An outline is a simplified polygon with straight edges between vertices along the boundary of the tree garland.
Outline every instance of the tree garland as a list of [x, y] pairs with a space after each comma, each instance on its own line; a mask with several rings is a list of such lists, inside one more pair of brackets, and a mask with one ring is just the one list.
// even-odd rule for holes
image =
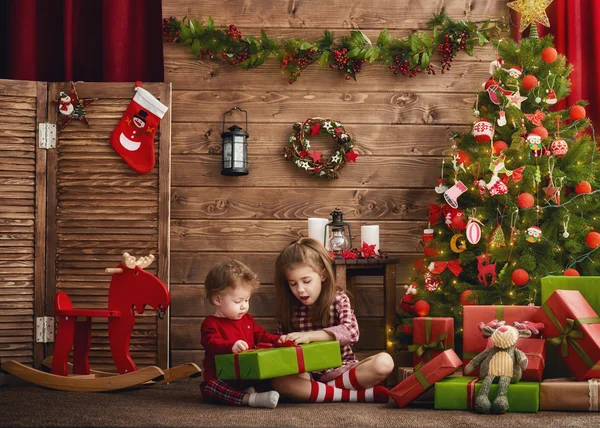
[[[166, 42], [179, 43], [190, 46], [195, 57], [219, 59], [227, 63], [249, 69], [261, 66], [269, 56], [273, 55], [279, 60], [281, 69], [289, 74], [289, 84], [295, 82], [307, 67], [318, 62], [321, 68], [328, 67], [343, 72], [346, 80], [355, 79], [365, 63], [382, 62], [387, 68], [397, 74], [413, 77], [422, 72], [435, 75], [438, 68], [442, 74], [450, 69], [454, 56], [462, 50], [472, 57], [474, 47], [477, 43], [482, 46], [495, 36], [504, 25], [496, 21], [485, 21], [478, 28], [477, 23], [470, 21], [452, 21], [443, 10], [427, 23], [432, 30], [431, 36], [425, 32], [413, 33], [406, 38], [392, 38], [386, 28], [382, 30], [375, 44], [361, 31], [351, 31], [349, 36], [344, 36], [335, 40], [332, 31], [324, 30], [322, 38], [313, 42], [295, 38], [279, 41], [269, 38], [263, 29], [259, 38], [242, 35], [235, 25], [229, 25], [228, 30], [216, 29], [211, 17], [204, 23], [185, 17], [181, 21], [173, 17], [163, 19], [163, 34]], [[441, 55], [440, 65], [434, 65], [431, 60], [435, 52]]]
[[[294, 162], [297, 166], [318, 177], [322, 177], [330, 179], [336, 179], [340, 177], [339, 170], [343, 168], [346, 162], [356, 162], [356, 158], [360, 155], [353, 151], [355, 143], [351, 136], [347, 134], [343, 126], [340, 122], [330, 119], [310, 118], [302, 122], [294, 123], [294, 131], [290, 136], [288, 140], [289, 145], [284, 150], [284, 157]], [[310, 141], [306, 139], [305, 134], [312, 135], [326, 135], [331, 137], [337, 142], [338, 146], [332, 155], [327, 155], [323, 156], [323, 153], [315, 150], [310, 152]]]

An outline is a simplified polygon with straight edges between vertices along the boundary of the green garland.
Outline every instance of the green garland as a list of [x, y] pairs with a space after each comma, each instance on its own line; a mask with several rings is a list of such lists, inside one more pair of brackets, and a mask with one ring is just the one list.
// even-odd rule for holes
[[[335, 40], [332, 32], [325, 30], [321, 39], [311, 42], [296, 38], [279, 41], [269, 38], [263, 30], [259, 38], [251, 36], [243, 36], [234, 25], [230, 25], [226, 30], [216, 29], [213, 20], [209, 17], [205, 23], [185, 17], [181, 21], [173, 17], [163, 19], [163, 35], [166, 41], [190, 46], [195, 57], [217, 58], [232, 65], [236, 65], [249, 69], [261, 66], [269, 56], [273, 55], [279, 60], [281, 68], [290, 74], [289, 83], [295, 82], [309, 65], [319, 62], [321, 68], [327, 67], [344, 73], [345, 79], [355, 79], [365, 62], [383, 62], [385, 66], [396, 74], [408, 75], [413, 78], [419, 71], [435, 75], [438, 68], [443, 74], [450, 69], [454, 56], [461, 50], [472, 56], [474, 47], [477, 43], [482, 47], [491, 38], [497, 36], [504, 24], [494, 21], [486, 21], [478, 27], [477, 23], [470, 21], [452, 21], [443, 10], [427, 24], [432, 30], [431, 36], [425, 32], [414, 33], [405, 38], [393, 38], [385, 28], [380, 33], [376, 43], [372, 43], [362, 31], [352, 30], [349, 35]], [[435, 65], [430, 61], [436, 51], [442, 58], [439, 65]]]

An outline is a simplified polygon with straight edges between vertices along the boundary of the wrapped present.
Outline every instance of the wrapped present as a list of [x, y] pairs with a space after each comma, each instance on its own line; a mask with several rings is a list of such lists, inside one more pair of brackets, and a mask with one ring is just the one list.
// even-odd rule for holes
[[453, 350], [446, 350], [435, 357], [429, 362], [415, 367], [414, 372], [390, 391], [390, 396], [395, 400], [399, 407], [404, 407], [422, 394], [438, 381], [455, 372], [457, 368], [461, 366], [462, 362]]
[[[523, 371], [521, 381], [542, 382], [546, 359], [546, 339], [528, 338], [519, 338], [516, 344], [516, 348], [520, 349], [525, 354], [528, 359], [528, 363], [526, 369]], [[493, 348], [491, 337], [488, 340], [486, 348]]]
[[[495, 319], [505, 322], [511, 326], [515, 321], [532, 321], [539, 308], [538, 306], [516, 306], [468, 305], [463, 307], [463, 362], [464, 366], [478, 354], [486, 349], [488, 338], [483, 336], [478, 327], [479, 322], [487, 323]], [[478, 370], [471, 375], [478, 375]]]
[[555, 411], [582, 411], [599, 412], [599, 379], [592, 379], [580, 382], [570, 379], [562, 378], [564, 379], [556, 379], [544, 380], [540, 386], [540, 410]]
[[413, 365], [415, 366], [421, 362], [427, 362], [437, 355], [447, 349], [454, 349], [454, 319], [450, 317], [441, 317], [437, 318], [427, 317], [418, 317], [413, 319], [413, 344], [409, 345], [408, 350], [413, 353]]
[[[414, 400], [414, 402], [423, 403], [433, 403], [434, 399], [434, 395], [435, 385], [426, 391], [421, 395]], [[398, 378], [399, 382], [401, 382], [408, 378], [408, 377], [414, 373], [414, 367], [398, 367]], [[462, 371], [459, 369], [449, 376], [462, 376]]]
[[600, 319], [578, 290], [557, 290], [551, 295], [538, 312], [535, 319], [545, 324], [543, 334], [551, 344], [559, 346], [560, 355], [578, 381], [600, 377]]
[[562, 290], [578, 290], [583, 296], [596, 313], [600, 313], [600, 286], [598, 285], [600, 282], [600, 277], [594, 276], [581, 276], [577, 277], [573, 276], [547, 276], [542, 278], [541, 283], [541, 299], [542, 304], [547, 301], [554, 291], [561, 289]]
[[342, 363], [341, 358], [340, 345], [338, 341], [328, 341], [324, 342], [314, 342], [297, 346], [281, 346], [260, 348], [246, 351], [238, 354], [215, 355], [215, 359], [218, 378], [223, 380], [242, 379], [253, 380], [268, 379], [287, 375], [339, 367]]
[[[469, 410], [473, 409], [476, 395], [480, 388], [482, 383], [475, 377], [462, 377], [451, 377], [436, 383], [434, 398], [434, 406], [436, 410]], [[534, 413], [538, 411], [539, 407], [539, 401], [540, 383], [536, 382], [518, 382], [509, 386], [507, 394], [507, 398], [509, 403], [509, 412], [516, 413]], [[497, 393], [498, 384], [491, 384], [489, 398], [492, 403], [495, 398]]]

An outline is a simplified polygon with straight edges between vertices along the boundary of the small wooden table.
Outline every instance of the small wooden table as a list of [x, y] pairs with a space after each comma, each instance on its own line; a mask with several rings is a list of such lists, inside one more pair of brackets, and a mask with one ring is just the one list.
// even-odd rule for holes
[[396, 269], [399, 259], [386, 259], [334, 259], [334, 272], [336, 279], [336, 283], [341, 287], [348, 290], [354, 296], [355, 280], [355, 276], [383, 276], [384, 304], [385, 334], [385, 343], [386, 351], [395, 359], [395, 344], [388, 339], [388, 335], [394, 330], [396, 309]]

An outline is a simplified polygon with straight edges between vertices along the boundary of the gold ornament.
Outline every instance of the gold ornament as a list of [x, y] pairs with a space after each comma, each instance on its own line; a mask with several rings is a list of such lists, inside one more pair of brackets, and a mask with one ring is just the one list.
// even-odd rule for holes
[[466, 250], [466, 243], [464, 239], [460, 241], [458, 245], [457, 246], [457, 242], [462, 236], [462, 234], [455, 234], [451, 239], [450, 244], [451, 250], [457, 253], [460, 253]]
[[507, 4], [508, 7], [516, 11], [521, 15], [520, 28], [521, 34], [531, 23], [539, 23], [547, 27], [550, 27], [550, 23], [545, 11], [545, 10], [553, 0], [516, 0]]

